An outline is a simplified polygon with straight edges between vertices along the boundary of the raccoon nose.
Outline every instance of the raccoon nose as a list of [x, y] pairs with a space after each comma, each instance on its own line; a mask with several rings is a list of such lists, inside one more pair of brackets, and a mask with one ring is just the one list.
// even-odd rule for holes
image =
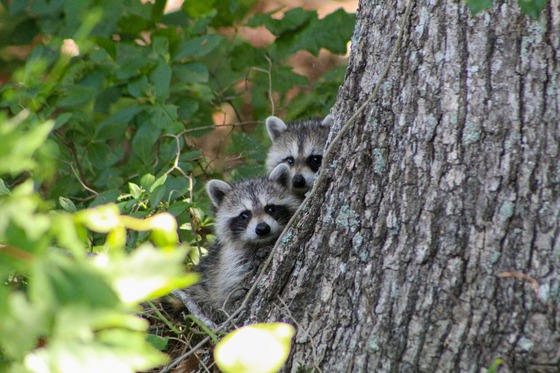
[[292, 182], [293, 187], [297, 188], [301, 188], [305, 187], [305, 178], [300, 174], [298, 174], [293, 177]]
[[255, 231], [257, 235], [262, 236], [269, 234], [271, 230], [270, 226], [266, 223], [262, 222], [257, 224]]

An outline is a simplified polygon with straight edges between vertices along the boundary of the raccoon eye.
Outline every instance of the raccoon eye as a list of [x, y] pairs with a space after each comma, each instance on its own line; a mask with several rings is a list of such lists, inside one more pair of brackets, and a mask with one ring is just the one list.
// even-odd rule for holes
[[285, 161], [288, 165], [292, 166], [294, 163], [294, 158], [292, 157], [288, 157], [284, 159], [284, 163]]
[[268, 205], [265, 207], [265, 211], [270, 214], [270, 213], [274, 213], [276, 210], [276, 206], [274, 205]]
[[308, 162], [311, 167], [313, 168], [317, 168], [321, 166], [322, 160], [323, 157], [319, 155], [313, 155], [308, 158]]
[[243, 211], [238, 217], [242, 220], [246, 220], [250, 218], [251, 217], [251, 213], [248, 211]]

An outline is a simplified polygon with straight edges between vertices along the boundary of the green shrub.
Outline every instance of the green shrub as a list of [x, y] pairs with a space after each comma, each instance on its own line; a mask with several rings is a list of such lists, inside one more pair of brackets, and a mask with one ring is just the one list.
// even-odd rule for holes
[[[255, 0], [191, 1], [175, 12], [163, 13], [167, 1], [112, 0], [1, 0], [0, 5], [0, 78], [7, 82], [0, 87], [0, 274], [0, 371], [60, 371], [125, 372], [148, 369], [164, 364], [166, 357], [154, 347], [166, 348], [156, 337], [146, 337], [149, 322], [138, 316], [141, 304], [194, 282], [197, 276], [185, 272], [185, 256], [195, 259], [211, 240], [210, 210], [203, 186], [210, 177], [246, 177], [264, 172], [262, 164], [268, 143], [263, 126], [254, 126], [272, 112], [272, 103], [289, 118], [324, 115], [332, 105], [345, 70], [336, 67], [312, 83], [287, 63], [295, 53], [305, 50], [316, 55], [321, 48], [344, 54], [355, 19], [341, 9], [319, 20], [316, 11], [289, 10], [281, 20], [266, 14], [253, 14]], [[227, 176], [198, 149], [199, 139], [215, 129], [213, 116], [225, 108], [231, 113], [224, 128], [231, 128], [228, 152], [244, 159]], [[267, 47], [255, 47], [236, 35], [239, 28], [265, 26], [276, 39]]]

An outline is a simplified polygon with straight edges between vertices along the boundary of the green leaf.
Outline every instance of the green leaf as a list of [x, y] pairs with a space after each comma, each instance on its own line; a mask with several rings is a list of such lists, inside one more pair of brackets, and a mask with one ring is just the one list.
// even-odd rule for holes
[[90, 160], [94, 167], [101, 170], [105, 169], [108, 165], [108, 156], [110, 152], [110, 149], [108, 145], [104, 143], [95, 142], [95, 143], [90, 144], [87, 150], [87, 154]]
[[487, 373], [497, 373], [498, 371], [498, 367], [504, 363], [503, 359], [500, 358], [496, 358], [488, 368]]
[[61, 196], [59, 198], [59, 202], [61, 206], [64, 210], [69, 212], [73, 212], [77, 211], [75, 204], [69, 199]]
[[121, 217], [118, 207], [114, 204], [108, 204], [80, 211], [77, 215], [77, 219], [87, 227], [87, 228], [100, 233], [108, 233], [122, 225], [120, 217]]
[[2, 352], [6, 353], [14, 358], [21, 359], [25, 356], [26, 352], [35, 348], [41, 335], [47, 335], [49, 326], [47, 314], [42, 306], [31, 304], [21, 292], [12, 293], [6, 300], [7, 304], [3, 305], [2, 316], [0, 319], [0, 344]]
[[158, 100], [163, 101], [169, 96], [169, 91], [172, 72], [171, 68], [165, 61], [160, 61], [157, 65], [152, 71], [150, 75], [150, 80], [154, 83], [155, 89], [155, 93]]
[[200, 276], [195, 273], [184, 274], [182, 262], [186, 254], [184, 250], [158, 250], [148, 244], [144, 244], [136, 249], [131, 255], [113, 258], [108, 263], [103, 265], [103, 269], [109, 278], [122, 301], [127, 304], [135, 304], [139, 302], [154, 299], [164, 295], [175, 289], [186, 287], [195, 283]]
[[169, 337], [162, 337], [152, 334], [148, 334], [146, 338], [147, 341], [158, 350], [161, 351], [165, 351], [167, 347], [169, 341]]
[[165, 174], [163, 175], [154, 181], [154, 183], [150, 185], [149, 191], [152, 192], [158, 187], [163, 185], [167, 179], [167, 174]]
[[175, 122], [178, 118], [177, 113], [177, 107], [174, 105], [166, 105], [156, 104], [155, 106], [151, 107], [148, 111], [150, 115], [150, 123], [143, 123], [143, 125], [152, 124], [153, 126], [163, 130], [167, 130], [169, 126]]
[[80, 107], [86, 104], [94, 98], [97, 94], [97, 90], [93, 88], [80, 86], [73, 86], [68, 89], [58, 103], [58, 106], [65, 108], [75, 108]]
[[5, 184], [5, 183], [0, 177], [0, 196], [7, 195], [11, 194], [10, 193], [10, 190], [8, 188]]
[[148, 190], [151, 192], [151, 187], [153, 184], [155, 180], [155, 176], [151, 174], [146, 174], [141, 178], [140, 182], [140, 186], [141, 185], [143, 189]]
[[90, 265], [90, 261], [78, 260], [61, 254], [53, 255], [47, 260], [38, 262], [34, 268], [32, 274], [33, 281], [29, 285], [29, 292], [31, 301], [36, 304], [43, 304], [47, 308], [54, 309], [63, 305], [82, 304], [92, 308], [106, 308], [115, 307], [118, 303], [118, 299], [115, 293], [99, 270]]
[[89, 206], [91, 208], [97, 207], [100, 206], [110, 203], [115, 202], [121, 193], [118, 189], [110, 189], [108, 190], [103, 192], [99, 194]]
[[0, 148], [0, 174], [8, 174], [15, 175], [23, 171], [35, 169], [37, 163], [31, 158], [41, 145], [42, 146], [54, 125], [54, 121], [50, 121], [32, 126], [21, 123], [25, 117], [23, 114], [18, 117], [5, 123], [0, 126], [0, 138], [2, 138], [2, 145]]
[[61, 127], [65, 124], [72, 118], [73, 114], [71, 113], [61, 113], [61, 114], [57, 116], [55, 122], [54, 129], [57, 129]]
[[174, 71], [174, 75], [181, 81], [187, 83], [204, 83], [208, 82], [209, 76], [209, 72], [207, 66], [199, 62], [184, 63], [186, 64], [175, 65], [173, 69]]
[[100, 123], [95, 130], [95, 139], [102, 141], [123, 136], [126, 129], [134, 117], [144, 109], [139, 106], [134, 106], [117, 111], [114, 115]]
[[191, 99], [183, 99], [179, 102], [178, 115], [183, 120], [187, 119], [191, 119], [198, 110], [200, 105], [198, 101]]
[[183, 5], [183, 10], [190, 16], [194, 18], [198, 18], [206, 15], [212, 11], [215, 7], [214, 4], [216, 0], [191, 0], [187, 3], [186, 1]]
[[136, 184], [129, 182], [128, 184], [130, 193], [134, 199], [140, 199], [142, 196], [143, 192], [144, 192], [142, 188]]
[[56, 372], [74, 372], [87, 373], [110, 372], [125, 372], [146, 371], [166, 363], [168, 359], [165, 355], [153, 348], [146, 340], [143, 332], [137, 332], [121, 329], [108, 329], [97, 333], [94, 339], [82, 339], [66, 340], [62, 338], [57, 338], [45, 347], [36, 351], [26, 361], [28, 371], [38, 371], [32, 368], [47, 366]]
[[154, 52], [161, 56], [165, 58], [167, 56], [169, 48], [169, 40], [166, 38], [158, 36], [157, 36], [153, 38], [152, 45]]
[[493, 2], [493, 0], [466, 0], [467, 5], [470, 11], [474, 14], [476, 14], [483, 11], [488, 9], [492, 6]]
[[142, 75], [142, 76], [130, 82], [127, 87], [129, 93], [132, 97], [137, 98], [145, 96], [148, 92], [149, 84], [148, 78], [144, 75]]
[[153, 145], [154, 146], [160, 136], [161, 130], [149, 122], [144, 122], [138, 129], [133, 139], [132, 144], [133, 151], [134, 155], [138, 157], [144, 164], [148, 164], [152, 161], [151, 157]]
[[153, 190], [151, 195], [150, 196], [150, 205], [154, 208], [156, 208], [159, 203], [163, 198], [164, 197], [166, 192], [166, 188], [164, 185], [160, 185]]
[[206, 55], [218, 47], [223, 40], [223, 36], [211, 34], [205, 36], [192, 39], [186, 41], [182, 43], [178, 46], [177, 50], [173, 59], [175, 61], [185, 58], [200, 57]]
[[306, 11], [301, 8], [295, 8], [286, 12], [283, 18], [281, 19], [272, 18], [271, 13], [265, 14], [259, 13], [255, 14], [247, 24], [248, 27], [256, 27], [264, 25], [268, 30], [276, 36], [279, 36], [290, 31], [294, 31], [303, 26], [312, 19], [317, 17], [317, 13], [314, 11]]
[[286, 360], [289, 354], [291, 347], [291, 340], [295, 333], [295, 328], [289, 324], [283, 323], [269, 323], [265, 324], [255, 324], [246, 326], [238, 329], [232, 332], [222, 339], [216, 346], [214, 350], [214, 357], [218, 366], [223, 373], [273, 373], [279, 371]]
[[547, 4], [548, 0], [517, 0], [522, 12], [527, 15], [534, 19], [538, 19], [542, 10]]

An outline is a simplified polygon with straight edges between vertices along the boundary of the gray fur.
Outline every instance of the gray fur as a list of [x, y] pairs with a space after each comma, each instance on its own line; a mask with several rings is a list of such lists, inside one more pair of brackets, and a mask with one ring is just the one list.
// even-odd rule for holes
[[[287, 166], [282, 164], [272, 170], [269, 176], [247, 180], [234, 184], [230, 184], [217, 180], [210, 181], [207, 185], [207, 191], [216, 208], [216, 242], [196, 269], [202, 276], [202, 281], [187, 290], [195, 300], [215, 310], [222, 309], [227, 311], [234, 309], [236, 303], [248, 288], [248, 282], [279, 236], [301, 202], [287, 188], [290, 174]], [[259, 224], [266, 224], [271, 230], [265, 234], [258, 234]], [[250, 219], [241, 219], [240, 214], [250, 212]], [[234, 229], [241, 223], [247, 225], [241, 229]], [[266, 210], [274, 206], [272, 211]]]
[[[287, 125], [279, 118], [272, 116], [266, 119], [267, 130], [272, 141], [266, 162], [266, 167], [270, 171], [280, 164], [287, 164], [289, 165], [292, 182], [291, 185], [292, 192], [302, 199], [312, 187], [316, 177], [316, 172], [310, 166], [308, 160], [310, 156], [318, 156], [322, 157], [329, 132], [333, 122], [333, 117], [329, 115], [322, 121], [319, 119], [315, 119], [291, 122]], [[292, 165], [288, 164], [288, 157], [292, 157], [294, 161]], [[294, 181], [298, 178], [305, 183], [298, 184]]]

